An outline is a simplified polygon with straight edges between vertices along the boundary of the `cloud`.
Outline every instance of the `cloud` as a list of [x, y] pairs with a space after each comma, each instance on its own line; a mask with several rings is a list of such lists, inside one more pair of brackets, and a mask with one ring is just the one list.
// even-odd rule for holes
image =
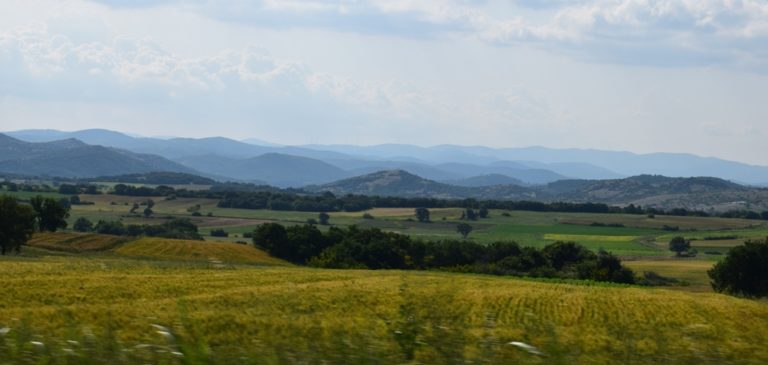
[[[615, 63], [660, 66], [678, 66], [726, 65], [749, 69], [768, 70], [768, 2], [761, 0], [659, 0], [533, 1], [523, 0], [509, 2], [496, 0], [482, 1], [379, 0], [359, 1], [346, 0], [328, 1], [271, 0], [255, 1], [236, 0], [211, 2], [199, 0], [176, 2], [176, 6], [220, 20], [271, 28], [320, 28], [334, 31], [416, 38], [431, 37], [468, 37], [503, 47], [527, 43], [555, 52], [566, 52], [584, 59]], [[114, 6], [126, 6], [124, 1], [104, 0], [100, 2]]]

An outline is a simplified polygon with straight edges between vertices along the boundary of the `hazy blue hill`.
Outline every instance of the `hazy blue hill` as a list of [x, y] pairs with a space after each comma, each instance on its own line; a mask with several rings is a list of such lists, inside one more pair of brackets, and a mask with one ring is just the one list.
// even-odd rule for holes
[[348, 176], [345, 171], [337, 167], [319, 160], [304, 157], [273, 153], [268, 153], [256, 157], [244, 159], [236, 159], [213, 154], [187, 157], [176, 160], [180, 163], [198, 170], [213, 174], [230, 177], [240, 180], [249, 181], [261, 181], [272, 185], [284, 187], [298, 187], [310, 184], [319, 184], [339, 179]]
[[313, 158], [331, 158], [344, 159], [352, 157], [337, 152], [319, 151], [297, 147], [253, 144], [222, 137], [196, 138], [156, 138], [134, 137], [118, 132], [101, 129], [89, 129], [79, 131], [67, 132], [52, 130], [24, 130], [6, 133], [11, 136], [25, 141], [38, 142], [46, 142], [68, 138], [76, 138], [88, 144], [99, 145], [123, 149], [138, 153], [156, 154], [170, 159], [211, 154], [234, 158], [247, 158], [259, 156], [268, 153], [280, 153]]
[[481, 175], [457, 180], [447, 180], [441, 182], [451, 185], [469, 187], [484, 187], [498, 185], [516, 185], [521, 186], [526, 185], [523, 181], [501, 174], [489, 174], [485, 175]]
[[449, 198], [465, 197], [473, 193], [470, 188], [449, 185], [422, 178], [418, 176], [402, 170], [386, 170], [342, 180], [319, 186], [311, 186], [304, 188], [311, 191], [329, 191], [335, 194], [352, 194], [409, 197], [426, 197]]
[[498, 161], [513, 161], [535, 167], [531, 162], [540, 163], [539, 167], [556, 172], [564, 176], [595, 179], [615, 178], [645, 174], [656, 174], [674, 177], [711, 176], [744, 183], [759, 184], [768, 182], [768, 166], [756, 166], [714, 158], [702, 157], [689, 154], [665, 153], [641, 154], [618, 151], [606, 151], [587, 149], [558, 149], [542, 147], [502, 148], [497, 149], [479, 146], [467, 146], [445, 145], [426, 147], [403, 145], [356, 146], [336, 145], [308, 145], [307, 148], [334, 151], [381, 159], [405, 155], [431, 163], [463, 163], [484, 165]]
[[530, 168], [548, 170], [560, 175], [573, 179], [616, 179], [624, 177], [624, 176], [608, 169], [588, 163], [573, 162], [551, 163], [544, 163], [533, 161], [517, 161], [516, 163], [526, 166]]
[[99, 146], [92, 146], [73, 139], [41, 143], [24, 142], [4, 135], [0, 135], [0, 171], [11, 173], [27, 175], [39, 175], [69, 177], [87, 177], [149, 172], [149, 171], [193, 172], [193, 170], [158, 156], [131, 153], [127, 151]]

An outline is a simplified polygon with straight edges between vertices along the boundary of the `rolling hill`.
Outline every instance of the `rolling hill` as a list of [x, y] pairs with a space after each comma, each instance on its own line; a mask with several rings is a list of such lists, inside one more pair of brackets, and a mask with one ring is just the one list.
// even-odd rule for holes
[[11, 137], [0, 134], [0, 172], [29, 175], [69, 177], [89, 177], [162, 171], [194, 173], [195, 171], [159, 156], [133, 153], [128, 151], [100, 146], [88, 145], [78, 140], [70, 139], [40, 143], [25, 142]]
[[474, 198], [478, 199], [582, 202], [590, 202], [622, 205], [631, 203], [660, 208], [685, 208], [701, 210], [714, 209], [718, 210], [741, 209], [764, 210], [768, 209], [768, 189], [748, 187], [717, 178], [705, 177], [677, 178], [649, 175], [642, 175], [622, 179], [604, 180], [563, 180], [540, 186], [520, 186], [508, 184], [502, 184], [486, 186], [459, 186], [428, 180], [401, 170], [389, 170], [342, 180], [324, 185], [307, 187], [306, 189], [314, 192], [329, 191], [335, 194], [353, 194], [407, 197], [424, 197], [453, 199]]
[[176, 160], [180, 163], [198, 170], [218, 175], [232, 177], [240, 180], [264, 182], [271, 185], [282, 187], [298, 187], [310, 184], [324, 183], [348, 176], [345, 171], [337, 167], [319, 160], [304, 157], [273, 153], [268, 153], [256, 157], [244, 159], [237, 159], [216, 155], [207, 155], [186, 157]]
[[[451, 199], [475, 197], [484, 197], [487, 188], [476, 188], [450, 185], [426, 179], [402, 170], [388, 170], [346, 179], [325, 185], [305, 187], [305, 190], [320, 192], [321, 191], [329, 191], [335, 194], [351, 194], [404, 197], [425, 197]], [[511, 197], [523, 197], [526, 188], [513, 185], [496, 186], [496, 188], [504, 191], [497, 194]]]

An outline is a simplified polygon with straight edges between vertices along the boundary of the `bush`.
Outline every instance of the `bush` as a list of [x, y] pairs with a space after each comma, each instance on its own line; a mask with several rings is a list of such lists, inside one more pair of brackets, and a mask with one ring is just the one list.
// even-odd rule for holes
[[222, 229], [214, 229], [210, 231], [210, 236], [215, 237], [228, 237], [229, 235], [229, 233]]
[[89, 232], [93, 231], [94, 226], [92, 222], [84, 217], [79, 217], [75, 222], [73, 226], [73, 229], [78, 232]]
[[768, 296], [768, 237], [763, 241], [747, 241], [744, 245], [731, 248], [726, 257], [715, 265], [708, 273], [712, 287], [715, 291], [735, 295], [749, 297], [763, 297]]
[[367, 220], [371, 220], [375, 219], [374, 216], [368, 213], [364, 213], [362, 216], [362, 218]]

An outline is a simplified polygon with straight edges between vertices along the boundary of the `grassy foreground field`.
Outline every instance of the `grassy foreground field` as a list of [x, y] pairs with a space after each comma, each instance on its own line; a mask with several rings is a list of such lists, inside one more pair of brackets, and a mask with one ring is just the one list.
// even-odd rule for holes
[[[0, 363], [126, 363], [383, 364], [410, 363], [443, 364], [581, 363], [762, 364], [768, 362], [768, 304], [709, 293], [690, 293], [646, 288], [545, 282], [485, 276], [424, 272], [328, 270], [291, 267], [238, 265], [216, 268], [204, 262], [140, 260], [105, 253], [100, 256], [72, 257], [0, 257], [4, 281], [0, 305]], [[124, 245], [116, 251], [144, 254], [165, 243], [142, 240]], [[183, 250], [165, 256], [188, 256], [190, 241]], [[509, 343], [518, 341], [537, 348], [527, 350]]]

